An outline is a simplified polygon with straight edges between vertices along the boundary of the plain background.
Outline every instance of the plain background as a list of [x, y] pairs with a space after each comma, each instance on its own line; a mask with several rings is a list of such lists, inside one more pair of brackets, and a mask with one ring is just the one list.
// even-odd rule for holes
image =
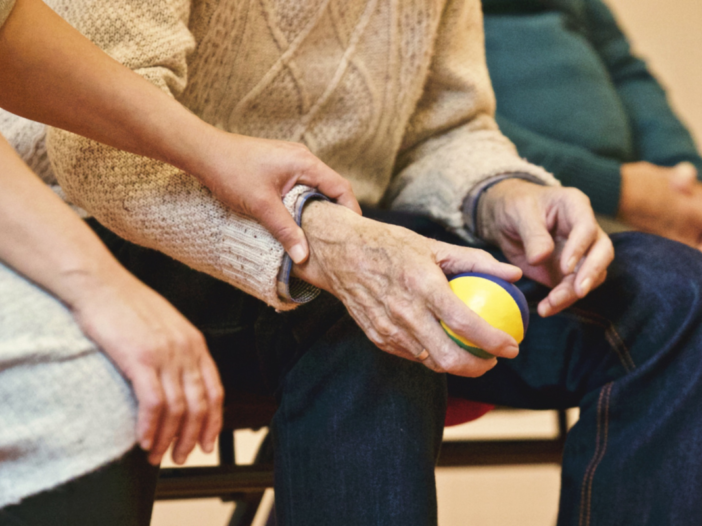
[[[609, 5], [614, 9], [633, 42], [638, 53], [644, 57], [666, 87], [674, 108], [696, 137], [699, 145], [702, 140], [702, 0], [609, 0]], [[551, 526], [555, 524], [559, 482], [559, 469], [553, 466], [512, 468], [441, 469], [437, 473], [439, 500], [440, 526]], [[489, 415], [477, 422], [451, 430], [450, 435], [483, 437], [546, 436], [555, 431], [553, 414], [532, 412], [518, 415]], [[153, 526], [225, 526], [233, 505], [214, 500], [181, 502], [160, 502], [155, 505]], [[238, 440], [240, 448], [239, 457], [244, 458], [260, 438], [260, 434], [242, 433]], [[215, 459], [194, 454], [191, 463], [209, 463]]]

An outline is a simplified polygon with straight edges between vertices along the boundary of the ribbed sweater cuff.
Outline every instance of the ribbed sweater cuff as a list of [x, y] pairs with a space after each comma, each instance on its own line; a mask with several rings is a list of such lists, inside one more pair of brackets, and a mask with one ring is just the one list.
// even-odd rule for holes
[[598, 213], [616, 217], [619, 205], [621, 190], [621, 163], [615, 160], [596, 158], [577, 159], [565, 166], [561, 173], [557, 174], [564, 186], [570, 186], [578, 188], [590, 198], [593, 209]]
[[[284, 298], [280, 296], [279, 279], [284, 262], [285, 253], [283, 248], [263, 226], [250, 220], [243, 220], [233, 215], [221, 230], [223, 238], [219, 256], [219, 264], [226, 280], [235, 284], [245, 292], [257, 297], [279, 310], [291, 310], [299, 304], [312, 300], [320, 292], [316, 288], [303, 282], [290, 283], [290, 289]], [[304, 185], [297, 185], [285, 196], [283, 203], [294, 218], [314, 190]]]

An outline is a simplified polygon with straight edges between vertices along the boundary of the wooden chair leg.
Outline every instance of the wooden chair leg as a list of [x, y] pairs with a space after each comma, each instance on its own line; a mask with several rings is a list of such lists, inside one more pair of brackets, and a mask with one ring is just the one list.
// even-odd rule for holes
[[[265, 492], [257, 492], [255, 493], [248, 493], [243, 495], [235, 500], [236, 506], [227, 526], [251, 526], [261, 504]], [[272, 464], [274, 455], [270, 431], [263, 440], [254, 460], [253, 464]]]

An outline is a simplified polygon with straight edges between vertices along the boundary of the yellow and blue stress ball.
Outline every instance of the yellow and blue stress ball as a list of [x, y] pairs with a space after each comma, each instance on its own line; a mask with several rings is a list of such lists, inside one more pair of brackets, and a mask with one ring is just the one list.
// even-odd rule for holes
[[[529, 322], [529, 313], [526, 299], [522, 292], [513, 284], [491, 275], [480, 273], [461, 273], [449, 279], [450, 286], [454, 293], [473, 311], [494, 327], [508, 333], [519, 343], [523, 341]], [[480, 358], [493, 358], [491, 354], [479, 348], [473, 343], [452, 331], [442, 320], [441, 326], [456, 344]]]

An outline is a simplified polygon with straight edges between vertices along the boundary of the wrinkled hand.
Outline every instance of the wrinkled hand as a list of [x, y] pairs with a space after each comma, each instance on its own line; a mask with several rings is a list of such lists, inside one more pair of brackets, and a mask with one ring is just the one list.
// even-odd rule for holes
[[308, 257], [309, 249], [303, 230], [298, 226], [282, 203], [282, 197], [296, 185], [301, 184], [316, 188], [327, 197], [359, 214], [361, 210], [354, 196], [350, 183], [312, 154], [306, 146], [297, 143], [257, 138], [221, 132], [217, 141], [213, 142], [210, 155], [214, 168], [207, 169], [199, 178], [221, 202], [237, 212], [256, 219], [281, 243], [294, 262], [301, 263]]
[[702, 250], [702, 185], [697, 180], [697, 171], [691, 163], [682, 163], [673, 168], [661, 167], [645, 162], [623, 164], [621, 171], [622, 185], [618, 219], [640, 230], [669, 238]]
[[526, 276], [551, 288], [551, 293], [537, 306], [540, 316], [550, 316], [566, 308], [585, 296], [605, 280], [608, 267], [614, 256], [613, 246], [609, 238], [598, 225], [588, 199], [581, 191], [571, 188], [545, 187], [517, 179], [508, 179], [488, 189], [481, 199], [479, 213], [480, 236], [487, 241], [499, 246], [510, 261], [521, 268]]
[[313, 202], [306, 207], [303, 216], [303, 227], [310, 243], [311, 253], [309, 261], [293, 270], [295, 275], [337, 296], [371, 341], [384, 351], [415, 361], [427, 349], [429, 356], [422, 362], [432, 370], [466, 376], [479, 376], [496, 365], [496, 359], [486, 360], [478, 358], [458, 347], [444, 332], [437, 320], [441, 319], [453, 330], [495, 356], [513, 358], [519, 353], [517, 343], [511, 336], [491, 326], [467, 307], [450, 289], [446, 275], [470, 271], [485, 272], [513, 282], [521, 277], [519, 268], [499, 262], [484, 251], [446, 244], [420, 236], [406, 229], [381, 223], [360, 217], [346, 209], [326, 202]]
[[103, 280], [80, 275], [74, 288], [81, 294], [68, 304], [83, 330], [110, 358], [132, 384], [138, 403], [137, 435], [140, 446], [149, 452], [149, 462], [158, 465], [171, 442], [175, 440], [172, 456], [176, 463], [182, 464], [198, 442], [204, 451], [211, 452], [222, 425], [223, 390], [217, 369], [208, 351], [202, 334], [164, 299], [118, 266], [119, 270]]

